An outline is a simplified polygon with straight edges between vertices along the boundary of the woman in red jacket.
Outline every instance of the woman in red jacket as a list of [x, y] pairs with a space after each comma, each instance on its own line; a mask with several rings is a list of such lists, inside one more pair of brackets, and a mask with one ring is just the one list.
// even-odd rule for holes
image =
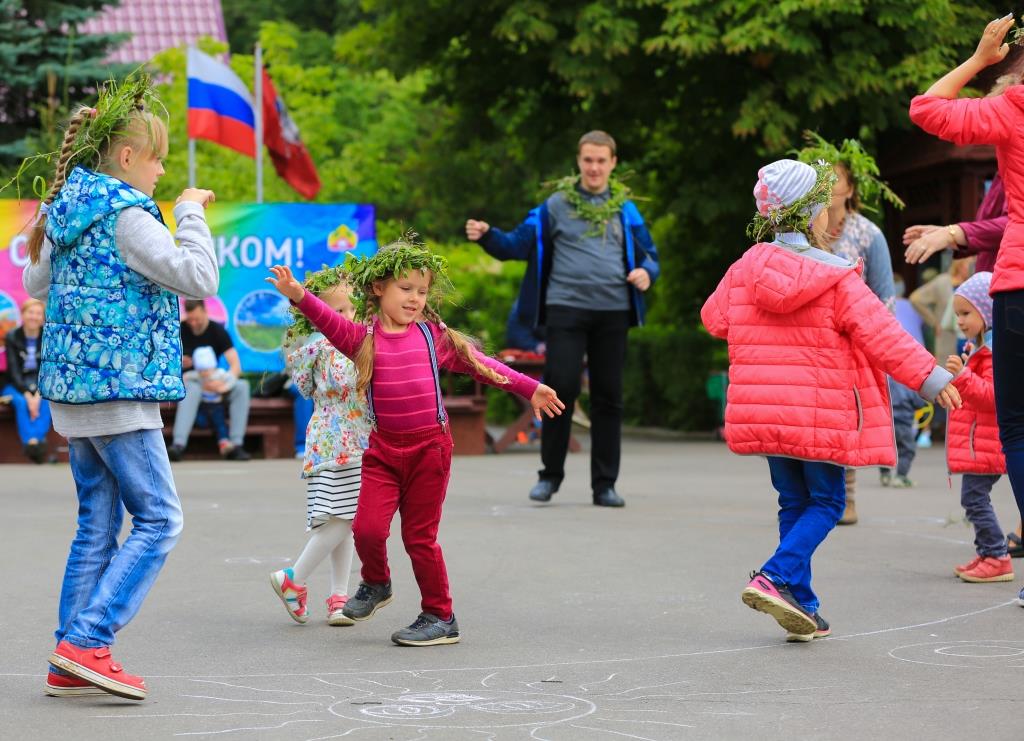
[[[1003, 40], [1014, 24], [1012, 13], [988, 23], [973, 56], [932, 85], [924, 95], [915, 97], [911, 104], [910, 117], [922, 129], [958, 145], [977, 144], [994, 144], [1008, 202], [1009, 221], [997, 256], [991, 288], [993, 299], [993, 380], [999, 432], [1009, 477], [1019, 509], [1024, 517], [1024, 385], [1019, 381], [1024, 375], [1024, 85], [1010, 86], [1001, 95], [977, 99], [957, 99], [960, 90], [981, 70], [1004, 59], [1010, 50]], [[1024, 607], [1024, 589], [1017, 600]]]
[[772, 482], [779, 495], [779, 544], [773, 556], [755, 573], [741, 595], [744, 604], [770, 615], [788, 632], [788, 641], [807, 641], [830, 634], [830, 627], [819, 612], [819, 601], [811, 587], [811, 557], [842, 515], [845, 501], [844, 467], [896, 465], [896, 450], [886, 374], [946, 408], [960, 403], [950, 372], [935, 365], [933, 356], [906, 332], [861, 278], [861, 266], [812, 246], [823, 235], [835, 176], [830, 164], [811, 165], [783, 159], [761, 169], [754, 191], [759, 211], [747, 233], [757, 241], [728, 271], [701, 311], [702, 321], [712, 335], [728, 340], [730, 365], [724, 438], [732, 451], [742, 454], [767, 456]]

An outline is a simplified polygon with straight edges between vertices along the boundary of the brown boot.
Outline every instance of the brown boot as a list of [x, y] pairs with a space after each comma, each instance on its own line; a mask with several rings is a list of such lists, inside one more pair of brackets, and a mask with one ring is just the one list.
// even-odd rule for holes
[[852, 468], [845, 469], [846, 489], [846, 504], [844, 512], [838, 523], [840, 525], [852, 525], [857, 523], [858, 519], [855, 502], [856, 480], [856, 470]]

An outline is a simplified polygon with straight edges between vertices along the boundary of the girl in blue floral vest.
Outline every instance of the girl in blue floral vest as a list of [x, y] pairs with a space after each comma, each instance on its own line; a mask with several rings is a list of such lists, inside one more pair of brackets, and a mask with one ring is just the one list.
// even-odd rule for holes
[[[41, 395], [50, 400], [54, 428], [68, 439], [71, 467], [78, 494], [78, 529], [70, 549], [60, 596], [56, 641], [45, 691], [58, 696], [107, 693], [141, 701], [148, 691], [142, 678], [127, 673], [110, 655], [115, 635], [137, 612], [182, 529], [182, 514], [164, 444], [159, 402], [183, 399], [178, 295], [200, 299], [217, 293], [220, 274], [203, 208], [215, 198], [211, 191], [188, 188], [177, 199], [174, 212], [178, 232], [172, 237], [152, 196], [167, 152], [167, 130], [147, 77], [135, 77], [104, 89], [95, 108], [79, 108], [72, 114], [58, 159], [54, 180], [31, 232], [23, 283], [28, 294], [46, 301], [39, 379]], [[119, 545], [123, 508], [133, 517], [131, 534]]]

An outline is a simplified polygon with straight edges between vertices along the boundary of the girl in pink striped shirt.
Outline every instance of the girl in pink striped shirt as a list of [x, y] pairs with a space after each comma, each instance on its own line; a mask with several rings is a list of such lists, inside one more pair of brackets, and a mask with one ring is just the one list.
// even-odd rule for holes
[[564, 406], [552, 389], [480, 353], [465, 336], [445, 326], [435, 307], [445, 277], [446, 260], [413, 243], [400, 241], [381, 249], [373, 258], [351, 259], [346, 266], [350, 282], [363, 301], [361, 313], [367, 324], [349, 321], [302, 288], [287, 266], [272, 266], [273, 278], [268, 278], [339, 350], [355, 362], [358, 374], [357, 389], [366, 395], [373, 430], [363, 458], [362, 481], [353, 529], [355, 548], [362, 562], [362, 580], [355, 596], [344, 606], [344, 615], [355, 621], [367, 620], [393, 599], [385, 545], [396, 510], [402, 514], [402, 538], [421, 592], [421, 613], [411, 625], [394, 633], [391, 640], [400, 645], [422, 646], [456, 643], [461, 638], [452, 607], [446, 569], [436, 537], [450, 473], [452, 443], [438, 377], [440, 368], [471, 375], [481, 382], [504, 387], [530, 401], [537, 416], [560, 414]]

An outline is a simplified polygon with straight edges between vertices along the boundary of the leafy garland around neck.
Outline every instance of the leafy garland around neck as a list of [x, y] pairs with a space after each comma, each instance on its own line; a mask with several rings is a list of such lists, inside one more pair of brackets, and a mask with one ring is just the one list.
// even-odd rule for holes
[[591, 224], [590, 234], [601, 234], [608, 223], [618, 216], [626, 202], [634, 198], [631, 189], [613, 175], [608, 181], [609, 197], [601, 202], [595, 202], [585, 198], [579, 189], [580, 175], [571, 175], [557, 180], [545, 182], [543, 186], [549, 195], [558, 192], [562, 193], [579, 218]]
[[883, 199], [896, 208], [901, 209], [905, 208], [905, 204], [891, 189], [886, 182], [879, 178], [880, 170], [875, 160], [856, 139], [844, 139], [839, 147], [831, 143], [815, 132], [806, 129], [804, 136], [806, 143], [804, 148], [792, 151], [800, 161], [811, 164], [821, 160], [833, 163], [841, 163], [849, 169], [863, 208], [868, 211], [877, 213]]
[[[80, 124], [73, 143], [73, 150], [66, 166], [66, 173], [70, 174], [75, 166], [81, 165], [95, 169], [112, 139], [124, 134], [132, 113], [137, 110], [151, 112], [167, 120], [166, 109], [156, 94], [150, 74], [139, 68], [120, 81], [112, 79], [103, 84], [99, 92], [95, 107], [89, 110]], [[25, 159], [13, 177], [0, 188], [0, 192], [15, 183], [20, 198], [21, 179], [27, 169], [38, 161], [57, 163], [60, 154], [59, 150], [36, 154]], [[41, 200], [45, 198], [49, 190], [45, 179], [38, 175], [32, 182], [33, 193]]]
[[755, 242], [770, 242], [776, 233], [798, 232], [808, 237], [813, 245], [816, 241], [810, 227], [810, 219], [815, 206], [827, 208], [831, 201], [833, 187], [837, 179], [833, 166], [827, 161], [809, 163], [816, 170], [817, 178], [812, 188], [798, 200], [786, 206], [771, 206], [767, 215], [757, 213], [747, 227], [747, 236]]

